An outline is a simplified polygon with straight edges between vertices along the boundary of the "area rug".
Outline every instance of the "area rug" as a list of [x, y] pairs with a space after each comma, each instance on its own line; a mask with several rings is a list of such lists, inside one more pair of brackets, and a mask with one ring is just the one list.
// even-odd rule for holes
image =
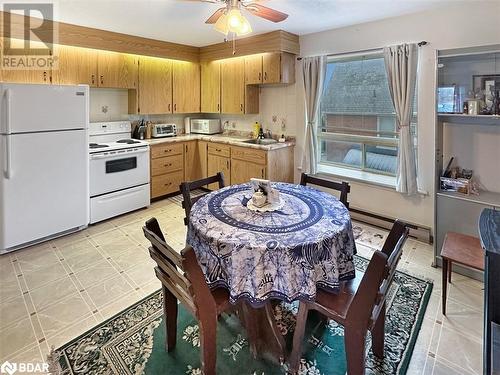
[[[53, 352], [50, 357], [55, 374], [184, 374], [201, 375], [199, 330], [196, 320], [180, 306], [179, 312], [177, 338], [177, 347], [170, 353], [165, 352], [165, 333], [162, 306], [162, 294], [158, 291]], [[366, 374], [405, 374], [408, 366], [432, 289], [432, 283], [397, 271], [387, 303], [388, 308], [386, 320], [385, 359], [379, 360], [372, 355], [369, 336], [367, 342]], [[346, 373], [346, 362], [342, 327], [331, 320], [326, 324], [316, 317], [310, 315], [304, 341], [304, 353], [301, 362], [299, 375], [342, 375]], [[255, 360], [251, 355], [246, 335], [235, 315], [224, 316], [219, 321], [217, 336], [217, 374], [287, 374], [287, 364], [280, 365], [263, 359]], [[294, 330], [297, 304], [279, 304], [275, 309], [276, 320], [289, 348]], [[363, 272], [366, 268], [369, 260], [356, 256], [356, 268]]]

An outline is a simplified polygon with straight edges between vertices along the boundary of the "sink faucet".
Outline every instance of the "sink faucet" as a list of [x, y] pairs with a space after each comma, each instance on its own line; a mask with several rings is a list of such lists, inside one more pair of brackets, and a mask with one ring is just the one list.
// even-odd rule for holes
[[266, 129], [266, 133], [265, 134], [266, 138], [272, 139], [272, 134], [270, 129]]

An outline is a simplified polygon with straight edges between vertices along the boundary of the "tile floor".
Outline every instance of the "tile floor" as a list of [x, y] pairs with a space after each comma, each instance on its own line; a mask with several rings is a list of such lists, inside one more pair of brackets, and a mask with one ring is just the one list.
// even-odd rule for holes
[[[0, 364], [7, 360], [14, 362], [42, 362], [52, 346], [58, 347], [161, 287], [152, 270], [153, 263], [149, 256], [141, 228], [145, 220], [152, 216], [157, 217], [170, 244], [177, 250], [183, 249], [187, 229], [183, 224], [184, 211], [171, 198], [154, 203], [151, 207], [92, 226], [83, 231], [0, 257]], [[407, 241], [399, 268], [412, 274], [434, 280], [434, 288], [413, 355], [408, 374], [482, 374], [482, 310], [483, 284], [455, 273], [449, 296], [447, 318], [441, 314], [441, 270], [432, 268], [432, 246], [411, 239]], [[374, 241], [358, 241], [358, 253], [369, 258], [373, 250], [369, 247], [382, 243], [384, 231], [360, 224]]]

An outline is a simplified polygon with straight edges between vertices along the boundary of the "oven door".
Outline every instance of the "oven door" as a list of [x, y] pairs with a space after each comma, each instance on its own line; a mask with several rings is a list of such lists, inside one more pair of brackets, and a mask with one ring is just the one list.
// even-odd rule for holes
[[149, 169], [149, 147], [135, 147], [137, 148], [90, 154], [90, 195], [91, 197], [132, 187], [148, 183], [150, 178]]

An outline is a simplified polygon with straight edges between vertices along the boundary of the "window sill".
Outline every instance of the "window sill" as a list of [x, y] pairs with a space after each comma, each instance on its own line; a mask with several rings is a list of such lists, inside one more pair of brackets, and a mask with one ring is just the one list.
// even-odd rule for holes
[[394, 176], [390, 176], [379, 174], [358, 170], [336, 166], [322, 164], [318, 164], [318, 170], [317, 174], [320, 175], [331, 176], [346, 179], [351, 181], [363, 183], [390, 189], [395, 190], [396, 183], [396, 179]]

